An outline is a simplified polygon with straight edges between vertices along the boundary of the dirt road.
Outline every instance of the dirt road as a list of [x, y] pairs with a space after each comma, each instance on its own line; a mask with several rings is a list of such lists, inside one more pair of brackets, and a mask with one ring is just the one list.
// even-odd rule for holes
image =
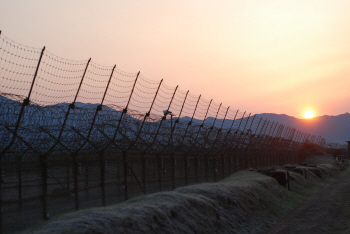
[[290, 234], [294, 233], [301, 234], [321, 234], [350, 233], [350, 171], [349, 169], [339, 177], [335, 178], [331, 181], [309, 194], [306, 198], [298, 207], [293, 210], [270, 230], [265, 234], [273, 234], [277, 233], [286, 234]]

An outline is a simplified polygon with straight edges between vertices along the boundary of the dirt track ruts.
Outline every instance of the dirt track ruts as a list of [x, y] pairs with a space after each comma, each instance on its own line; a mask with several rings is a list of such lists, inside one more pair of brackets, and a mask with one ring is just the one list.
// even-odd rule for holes
[[295, 233], [300, 234], [318, 234], [349, 233], [350, 227], [350, 170], [348, 169], [339, 177], [335, 178], [309, 194], [300, 204], [280, 221], [273, 226], [268, 232], [263, 232], [266, 234], [274, 234], [278, 233], [289, 234]]

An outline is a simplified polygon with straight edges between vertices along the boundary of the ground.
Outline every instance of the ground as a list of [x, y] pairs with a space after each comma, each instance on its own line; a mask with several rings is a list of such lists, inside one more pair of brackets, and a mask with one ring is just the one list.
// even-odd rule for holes
[[289, 213], [279, 222], [275, 224], [271, 230], [262, 233], [271, 234], [279, 233], [288, 234], [294, 233], [303, 234], [321, 234], [350, 233], [350, 170], [346, 170], [339, 176], [332, 179], [311, 193], [302, 201], [300, 205]]

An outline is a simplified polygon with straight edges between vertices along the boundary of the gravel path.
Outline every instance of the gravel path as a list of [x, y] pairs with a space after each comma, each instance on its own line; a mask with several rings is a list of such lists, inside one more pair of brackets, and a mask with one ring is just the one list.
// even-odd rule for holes
[[312, 192], [305, 199], [298, 207], [293, 210], [270, 230], [265, 234], [273, 234], [277, 233], [286, 234], [290, 234], [294, 233], [301, 234], [322, 234], [349, 233], [350, 227], [350, 170], [348, 169], [345, 173]]

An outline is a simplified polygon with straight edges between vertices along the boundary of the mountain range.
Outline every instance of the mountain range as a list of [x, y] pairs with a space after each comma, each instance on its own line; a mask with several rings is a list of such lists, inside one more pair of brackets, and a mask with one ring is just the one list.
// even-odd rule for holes
[[347, 144], [346, 141], [350, 141], [350, 114], [346, 113], [335, 116], [331, 116], [327, 115], [316, 117], [309, 119], [300, 119], [290, 116], [283, 114], [265, 113], [260, 114], [256, 114], [256, 118], [260, 118], [267, 119], [271, 121], [276, 121], [281, 124], [295, 128], [309, 134], [316, 135], [321, 135], [329, 142], [341, 144]]
[[[326, 115], [312, 118], [313, 119], [300, 119], [283, 114], [265, 113], [255, 115], [255, 120], [260, 118], [268, 120], [274, 121], [289, 127], [294, 128], [308, 134], [319, 136], [320, 134], [329, 143], [346, 144], [346, 141], [350, 140], [350, 114], [347, 113], [335, 116], [330, 116]], [[61, 103], [52, 106], [42, 107], [31, 105], [26, 108], [26, 117], [22, 122], [21, 126], [52, 126], [54, 125], [61, 126], [66, 112], [68, 108], [69, 103]], [[92, 104], [76, 103], [77, 109], [72, 110], [72, 114], [67, 120], [67, 125], [80, 129], [88, 129], [98, 104]], [[0, 95], [0, 125], [14, 126], [22, 103], [12, 100]], [[208, 127], [212, 126], [225, 129], [232, 127], [235, 129], [239, 129], [239, 118], [231, 126], [232, 120], [227, 119], [224, 122], [221, 118], [216, 120], [212, 117], [208, 117], [205, 121], [194, 119], [192, 121], [193, 125], [198, 125], [203, 124]], [[119, 118], [121, 112], [117, 111], [104, 105], [103, 110], [96, 120], [96, 125], [100, 124], [116, 122]], [[179, 119], [180, 123], [187, 123], [191, 121], [191, 117], [185, 116]], [[132, 122], [136, 123], [140, 120], [131, 121], [133, 118], [127, 115], [130, 120], [127, 129], [131, 130], [133, 125], [130, 124]]]

